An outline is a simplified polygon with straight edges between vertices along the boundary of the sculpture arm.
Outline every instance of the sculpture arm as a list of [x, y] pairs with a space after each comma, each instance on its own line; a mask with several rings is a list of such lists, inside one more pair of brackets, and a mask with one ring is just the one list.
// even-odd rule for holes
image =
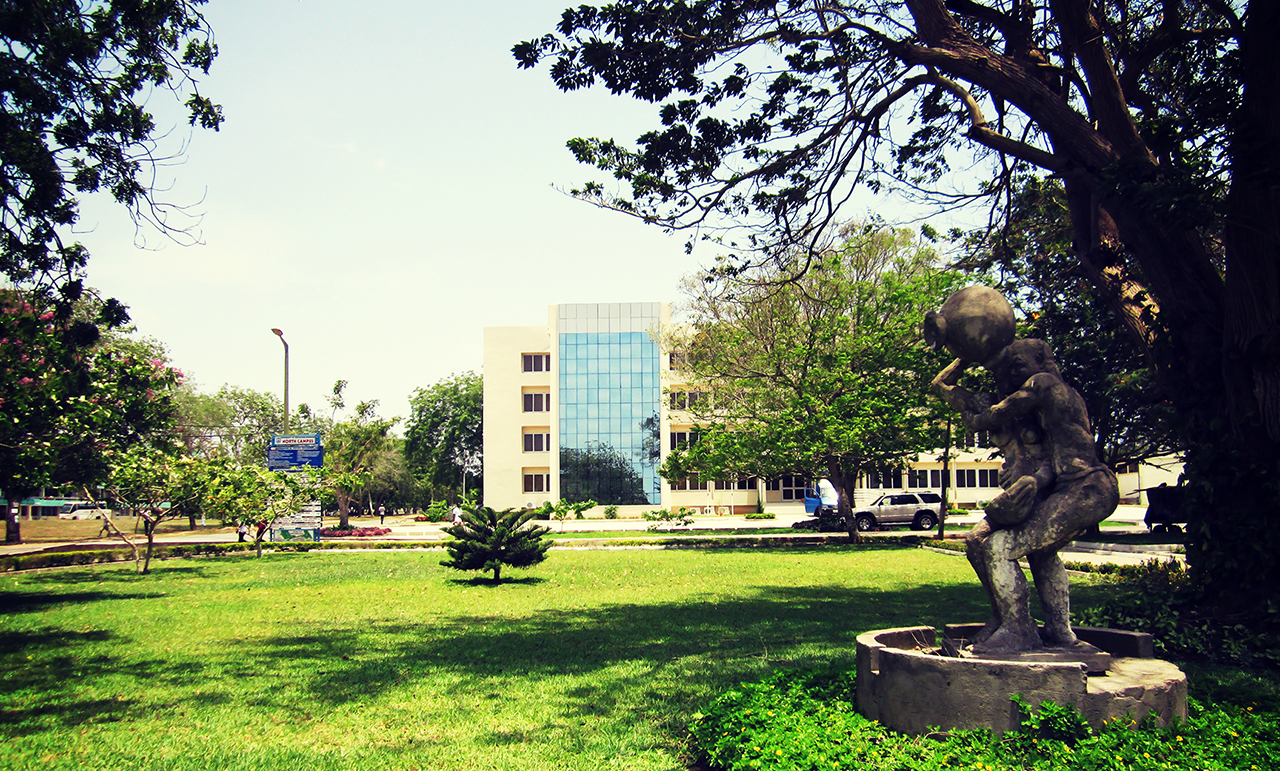
[[1010, 421], [1028, 414], [1038, 408], [1042, 401], [1042, 388], [1044, 384], [1040, 382], [1040, 374], [1030, 379], [1019, 389], [988, 409], [979, 411], [964, 411], [964, 421], [976, 430], [990, 430], [998, 428]]
[[932, 389], [947, 405], [960, 412], [981, 410], [981, 408], [975, 395], [966, 389], [957, 385], [959, 379], [969, 364], [958, 358], [936, 375], [931, 384]]

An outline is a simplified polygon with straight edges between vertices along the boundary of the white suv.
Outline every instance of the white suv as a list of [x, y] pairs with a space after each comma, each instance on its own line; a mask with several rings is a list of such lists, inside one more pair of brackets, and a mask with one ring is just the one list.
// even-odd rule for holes
[[909, 524], [914, 530], [928, 530], [933, 528], [940, 519], [942, 502], [940, 494], [929, 492], [900, 492], [884, 494], [869, 506], [860, 508], [853, 512], [853, 520], [856, 530], [866, 532], [880, 525]]

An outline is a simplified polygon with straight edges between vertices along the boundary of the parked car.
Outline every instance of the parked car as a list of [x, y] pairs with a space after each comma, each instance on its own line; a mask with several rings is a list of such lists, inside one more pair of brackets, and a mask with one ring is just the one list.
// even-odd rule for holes
[[854, 526], [857, 530], [865, 532], [883, 525], [906, 524], [917, 530], [930, 530], [940, 521], [942, 501], [940, 494], [929, 492], [897, 492], [882, 495], [869, 506], [858, 508], [853, 513]]
[[104, 508], [97, 504], [88, 502], [64, 504], [59, 511], [58, 519], [71, 519], [75, 520], [109, 518], [113, 516], [113, 512], [109, 509]]

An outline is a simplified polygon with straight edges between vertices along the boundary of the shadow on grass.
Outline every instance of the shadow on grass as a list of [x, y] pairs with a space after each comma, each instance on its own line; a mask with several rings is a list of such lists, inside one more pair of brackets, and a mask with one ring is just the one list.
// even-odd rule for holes
[[[705, 706], [708, 697], [744, 679], [755, 679], [771, 669], [839, 662], [852, 665], [856, 635], [874, 628], [981, 620], [988, 606], [979, 586], [922, 585], [893, 592], [831, 584], [817, 587], [760, 586], [747, 598], [663, 603], [626, 603], [592, 608], [547, 610], [522, 618], [455, 616], [434, 624], [381, 623], [373, 628], [338, 627], [258, 640], [238, 653], [264, 673], [285, 666], [315, 671], [315, 677], [298, 682], [315, 702], [332, 706], [361, 701], [416, 680], [445, 672], [457, 680], [448, 692], [460, 699], [545, 678], [578, 677], [583, 684], [568, 688], [559, 719], [579, 726], [608, 715], [611, 722], [632, 725], [660, 723], [677, 736], [689, 714]], [[510, 743], [512, 736], [495, 733], [494, 743]], [[548, 734], [567, 728], [560, 724], [543, 726]], [[363, 643], [372, 634], [382, 641], [376, 646]]]
[[[202, 578], [208, 574], [208, 566], [199, 564], [183, 564], [172, 561], [153, 560], [150, 573], [145, 575], [137, 573], [133, 560], [99, 565], [88, 568], [63, 568], [46, 572], [21, 574], [20, 579], [24, 584], [42, 585], [91, 584], [122, 584], [154, 582], [160, 576]], [[6, 602], [10, 593], [0, 589], [0, 603]]]
[[470, 578], [459, 578], [445, 579], [446, 583], [456, 586], [487, 588], [493, 588], [510, 585], [518, 585], [531, 586], [545, 583], [547, 579], [534, 576], [529, 576], [514, 578], [502, 578], [500, 582], [494, 582], [491, 577], [475, 576]]

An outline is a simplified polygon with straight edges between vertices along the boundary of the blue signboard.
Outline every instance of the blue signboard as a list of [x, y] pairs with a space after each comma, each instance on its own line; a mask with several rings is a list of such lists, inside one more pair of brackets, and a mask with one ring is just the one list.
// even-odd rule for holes
[[320, 434], [307, 434], [305, 435], [272, 435], [267, 455], [267, 468], [276, 470], [323, 466], [323, 450]]

